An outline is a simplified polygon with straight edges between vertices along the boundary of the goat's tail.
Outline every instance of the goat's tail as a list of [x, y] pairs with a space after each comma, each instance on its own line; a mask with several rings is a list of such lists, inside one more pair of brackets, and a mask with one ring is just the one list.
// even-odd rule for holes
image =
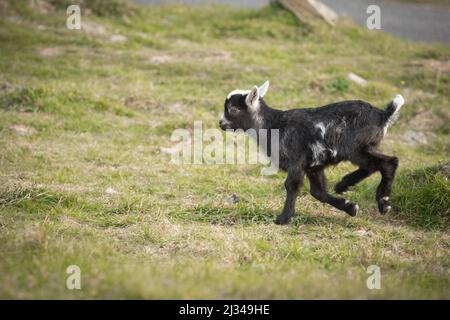
[[404, 105], [405, 101], [401, 94], [399, 94], [395, 96], [395, 97], [386, 107], [385, 111], [386, 119], [386, 126], [388, 127], [392, 125], [398, 118], [400, 109]]

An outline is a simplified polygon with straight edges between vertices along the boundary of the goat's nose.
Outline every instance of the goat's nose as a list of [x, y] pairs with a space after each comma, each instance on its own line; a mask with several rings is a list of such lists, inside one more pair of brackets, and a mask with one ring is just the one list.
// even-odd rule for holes
[[223, 130], [225, 130], [225, 125], [223, 119], [220, 119], [219, 122], [219, 127]]

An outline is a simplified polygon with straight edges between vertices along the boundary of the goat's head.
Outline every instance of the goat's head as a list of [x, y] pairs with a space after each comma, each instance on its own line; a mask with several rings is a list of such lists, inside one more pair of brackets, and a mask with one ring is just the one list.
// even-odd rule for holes
[[235, 90], [229, 93], [224, 104], [224, 112], [219, 122], [219, 124], [222, 130], [232, 129], [235, 130], [239, 129], [246, 130], [259, 126], [262, 119], [260, 112], [262, 99], [266, 93], [269, 87], [269, 81], [266, 81], [261, 87], [256, 86], [251, 90]]

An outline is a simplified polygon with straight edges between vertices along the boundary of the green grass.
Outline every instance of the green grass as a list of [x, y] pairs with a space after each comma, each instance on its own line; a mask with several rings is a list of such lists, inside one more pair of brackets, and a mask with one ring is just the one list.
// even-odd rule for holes
[[[73, 31], [65, 29], [65, 8], [69, 1], [49, 1], [51, 6], [32, 8], [24, 1], [1, 1], [0, 40], [0, 298], [409, 298], [450, 298], [449, 173], [447, 164], [450, 154], [449, 128], [450, 112], [450, 46], [417, 44], [362, 29], [343, 19], [334, 30], [323, 24], [306, 25], [298, 22], [291, 14], [275, 6], [255, 10], [217, 6], [190, 8], [176, 5], [141, 9], [124, 2], [85, 1], [91, 14], [81, 17], [89, 32]], [[361, 207], [360, 215], [354, 219], [310, 197], [307, 182], [298, 200], [297, 214], [289, 226], [276, 226], [271, 222], [281, 209], [284, 200], [283, 173], [262, 177], [257, 165], [173, 165], [160, 148], [173, 146], [169, 136], [175, 128], [192, 128], [195, 120], [202, 120], [206, 128], [215, 128], [227, 92], [261, 83], [267, 79], [272, 80], [266, 102], [281, 109], [320, 105], [345, 99], [364, 99], [382, 108], [399, 91], [408, 100], [399, 120], [390, 130], [383, 143], [384, 152], [400, 157], [400, 165], [392, 196], [393, 212], [384, 217], [377, 213], [374, 196], [380, 175], [375, 174], [345, 195]], [[66, 290], [67, 266], [80, 265], [82, 290]], [[382, 290], [367, 290], [367, 267], [375, 264], [381, 268]], [[348, 163], [327, 170], [331, 186], [354, 167]], [[410, 129], [426, 135], [428, 144], [413, 143], [404, 137]], [[347, 79], [348, 72], [354, 72], [370, 81], [363, 89]], [[114, 33], [126, 36], [127, 42], [111, 42]], [[241, 201], [235, 205], [226, 201], [231, 194], [237, 194]], [[118, 193], [106, 194], [106, 188], [113, 188]]]

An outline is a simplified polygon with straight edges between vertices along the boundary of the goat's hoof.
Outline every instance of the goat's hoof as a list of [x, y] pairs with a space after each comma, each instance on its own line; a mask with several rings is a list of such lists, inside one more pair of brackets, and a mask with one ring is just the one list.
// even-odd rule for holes
[[390, 212], [392, 208], [390, 205], [388, 205], [382, 204], [384, 205], [379, 205], [379, 212], [383, 215], [384, 215]]
[[350, 203], [350, 202], [346, 205], [345, 212], [347, 213], [351, 216], [353, 217], [357, 215], [359, 208], [358, 204]]
[[280, 225], [285, 225], [289, 223], [290, 219], [290, 218], [287, 217], [282, 215], [278, 215], [274, 221], [275, 224]]
[[347, 188], [346, 186], [341, 184], [342, 183], [337, 183], [339, 184], [336, 184], [334, 189], [337, 194], [341, 194], [347, 191], [348, 190], [348, 186]]
[[388, 213], [392, 208], [389, 203], [389, 197], [382, 197], [378, 202], [378, 208], [380, 213], [383, 214], [383, 215]]

